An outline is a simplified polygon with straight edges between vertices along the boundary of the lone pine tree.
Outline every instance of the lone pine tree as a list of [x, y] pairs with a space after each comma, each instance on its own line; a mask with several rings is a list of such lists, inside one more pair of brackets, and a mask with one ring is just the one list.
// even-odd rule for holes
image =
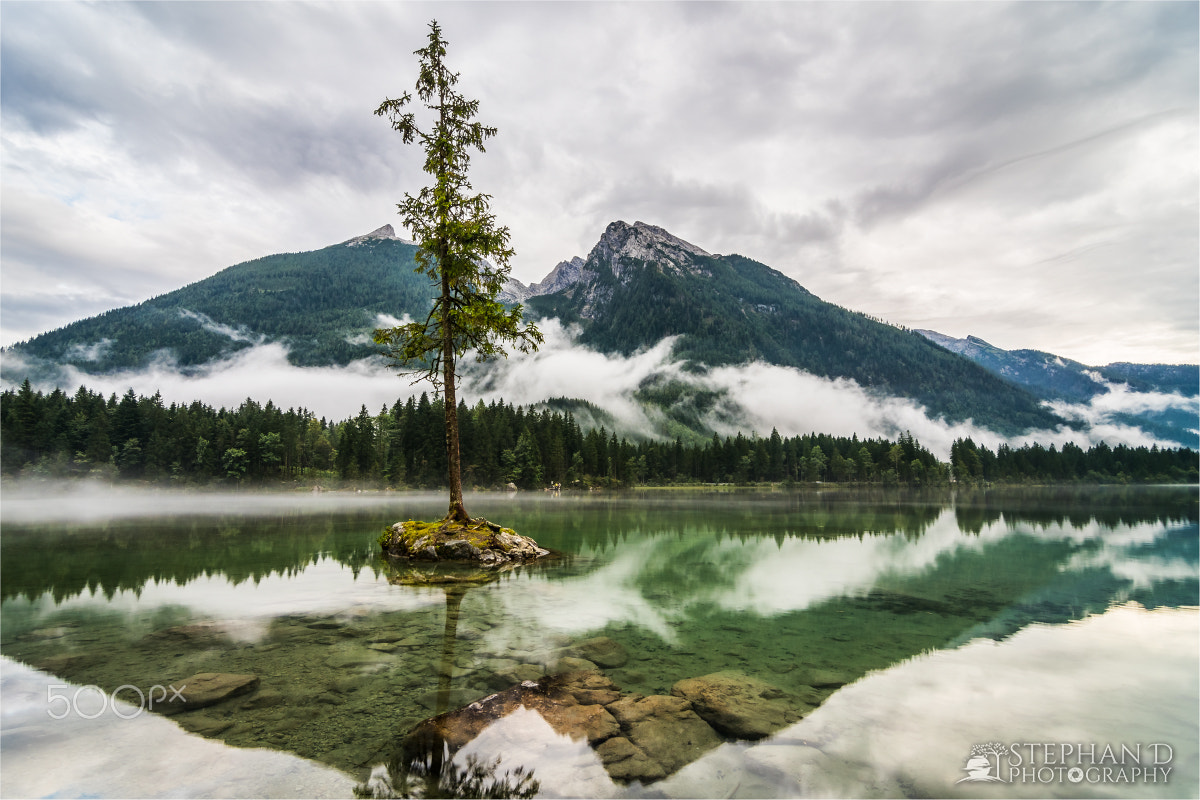
[[398, 208], [404, 223], [420, 246], [415, 268], [441, 287], [426, 320], [375, 331], [375, 343], [386, 346], [387, 354], [402, 371], [431, 382], [444, 396], [445, 432], [450, 497], [447, 521], [469, 521], [463, 501], [456, 387], [456, 361], [472, 349], [479, 360], [507, 355], [506, 346], [515, 346], [521, 353], [536, 349], [543, 340], [535, 325], [522, 323], [522, 306], [505, 307], [497, 298], [509, 274], [509, 260], [513, 254], [508, 227], [499, 227], [489, 209], [490, 194], [473, 193], [468, 174], [472, 149], [485, 152], [484, 143], [498, 131], [475, 120], [479, 101], [467, 99], [455, 89], [460, 74], [449, 71], [444, 62], [447, 44], [436, 20], [430, 23], [427, 46], [414, 52], [421, 59], [415, 94], [434, 118], [427, 128], [419, 127], [414, 113], [406, 110], [413, 98], [407, 91], [399, 99], [386, 99], [373, 113], [387, 118], [406, 144], [419, 142], [425, 153], [424, 171], [434, 179], [415, 196], [407, 193]]

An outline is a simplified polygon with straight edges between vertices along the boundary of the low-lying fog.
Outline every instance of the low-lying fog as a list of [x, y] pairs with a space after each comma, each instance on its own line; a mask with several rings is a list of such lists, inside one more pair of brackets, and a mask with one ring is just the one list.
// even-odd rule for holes
[[0, 525], [13, 523], [66, 522], [96, 523], [109, 520], [154, 517], [168, 513], [174, 516], [222, 516], [273, 517], [283, 514], [320, 514], [355, 508], [374, 508], [402, 503], [445, 510], [446, 493], [350, 491], [321, 492], [280, 490], [267, 492], [164, 489], [116, 485], [86, 479], [74, 481], [47, 482], [38, 480], [5, 482], [3, 490], [3, 502], [0, 506]]
[[[673, 338], [627, 357], [600, 353], [578, 344], [574, 331], [552, 320], [540, 323], [546, 341], [539, 352], [528, 355], [516, 354], [481, 367], [464, 360], [459, 397], [467, 402], [502, 400], [527, 406], [557, 397], [582, 398], [614, 414], [626, 433], [653, 434], [657, 410], [640, 405], [634, 395], [647, 379], [669, 379], [722, 394], [723, 399], [705, 421], [717, 432], [769, 434], [774, 427], [785, 437], [813, 432], [891, 438], [907, 430], [939, 457], [947, 458], [953, 440], [969, 436], [990, 447], [1038, 442], [1046, 446], [1074, 442], [1085, 448], [1096, 443], [1175, 446], [1139, 428], [1117, 422], [1118, 414], [1178, 408], [1200, 416], [1200, 400], [1173, 394], [1134, 392], [1125, 385], [1111, 385], [1088, 404], [1050, 403], [1055, 413], [1083, 424], [1082, 431], [1061, 427], [1006, 438], [971, 422], [951, 424], [929, 416], [924, 408], [909, 399], [873, 395], [851, 380], [821, 378], [799, 370], [760, 362], [715, 368], [700, 376], [686, 371], [670, 357]], [[171, 358], [163, 357], [144, 370], [94, 376], [68, 366], [58, 384], [68, 393], [83, 385], [107, 395], [132, 389], [141, 396], [161, 392], [165, 403], [200, 400], [213, 406], [235, 408], [248, 398], [282, 407], [303, 407], [334, 422], [353, 417], [363, 405], [371, 412], [431, 389], [427, 383], [412, 384], [374, 357], [342, 367], [299, 368], [288, 363], [286, 346], [279, 343], [260, 343], [191, 374], [183, 374]], [[19, 374], [20, 356], [9, 352], [6, 357], [9, 375]]]

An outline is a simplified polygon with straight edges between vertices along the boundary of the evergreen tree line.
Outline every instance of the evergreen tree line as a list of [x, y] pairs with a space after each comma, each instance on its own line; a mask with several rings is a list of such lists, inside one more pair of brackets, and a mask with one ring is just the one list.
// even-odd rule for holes
[[967, 438], [957, 440], [952, 444], [950, 466], [958, 481], [966, 483], [1019, 483], [1023, 482], [1054, 483], [1078, 481], [1088, 483], [1197, 483], [1199, 472], [1196, 451], [1186, 448], [1130, 447], [1126, 445], [1111, 446], [1102, 442], [1086, 450], [1073, 443], [1065, 443], [1060, 450], [1035, 443], [1015, 449], [1002, 443], [995, 452]]
[[[81, 386], [74, 394], [34, 391], [28, 381], [0, 395], [0, 473], [6, 476], [85, 477], [193, 484], [224, 483], [259, 485], [291, 482], [403, 488], [442, 488], [447, 483], [442, 400], [426, 395], [399, 401], [372, 414], [364, 405], [354, 418], [331, 422], [304, 409], [286, 409], [248, 399], [235, 409], [217, 409], [199, 402], [165, 405], [160, 394], [141, 398], [132, 391], [107, 397]], [[810, 434], [799, 436], [717, 436], [697, 445], [673, 441], [631, 441], [602, 427], [582, 430], [571, 413], [479, 401], [473, 406], [459, 403], [464, 486], [485, 489], [513, 484], [528, 490], [556, 484], [576, 488], [702, 483], [818, 482], [919, 485], [996, 482], [1197, 482], [1197, 453], [1191, 450], [1099, 445], [1085, 451], [1076, 445], [1001, 447], [995, 452], [964, 438], [953, 443], [950, 463], [941, 462], [907, 432], [892, 440]]]

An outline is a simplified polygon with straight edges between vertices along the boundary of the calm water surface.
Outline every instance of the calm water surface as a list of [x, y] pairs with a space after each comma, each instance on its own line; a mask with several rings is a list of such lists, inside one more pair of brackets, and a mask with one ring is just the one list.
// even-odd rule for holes
[[[406, 586], [407, 572], [376, 555], [379, 530], [397, 519], [437, 517], [443, 499], [400, 495], [198, 495], [80, 488], [36, 496], [5, 489], [0, 546], [3, 796], [343, 796], [380, 789], [403, 735], [422, 720], [570, 665], [601, 641], [603, 673], [627, 694], [667, 695], [680, 680], [726, 671], [769, 685], [799, 720], [756, 742], [726, 738], [659, 781], [615, 781], [588, 743], [558, 733], [535, 713], [517, 713], [492, 725], [458, 754], [532, 770], [541, 796], [767, 797], [771, 796], [1194, 797], [1200, 792], [1200, 634], [1196, 488], [939, 493], [655, 494], [633, 497], [474, 497], [470, 509], [528, 534], [563, 556], [464, 589]], [[258, 689], [207, 708], [165, 717], [102, 704], [100, 690], [176, 685], [205, 672], [256, 675]], [[1065, 757], [1061, 744], [1093, 749], [1095, 765]]]

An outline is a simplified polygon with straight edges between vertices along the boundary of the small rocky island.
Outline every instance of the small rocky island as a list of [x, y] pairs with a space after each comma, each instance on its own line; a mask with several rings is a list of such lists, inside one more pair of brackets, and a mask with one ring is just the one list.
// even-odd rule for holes
[[540, 547], [535, 540], [480, 517], [471, 519], [465, 523], [447, 519], [434, 522], [408, 521], [398, 522], [385, 529], [379, 540], [383, 552], [389, 556], [417, 561], [440, 561], [467, 562], [487, 567], [524, 563], [550, 555], [550, 551]]

